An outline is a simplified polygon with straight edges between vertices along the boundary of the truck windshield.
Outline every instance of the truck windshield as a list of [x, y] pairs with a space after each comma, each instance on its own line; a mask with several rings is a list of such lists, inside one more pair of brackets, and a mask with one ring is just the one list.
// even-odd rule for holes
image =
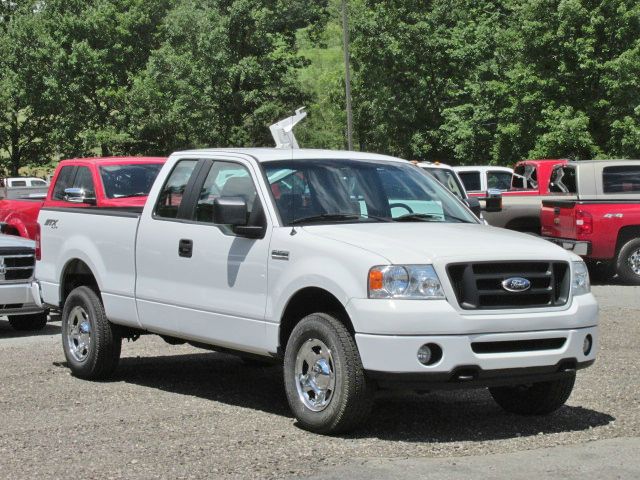
[[312, 159], [308, 160], [266, 162], [262, 164], [283, 223], [287, 225], [321, 223], [412, 221], [478, 223], [476, 217], [451, 193], [430, 175], [411, 165], [393, 162], [344, 160], [322, 160]]
[[109, 165], [100, 167], [100, 172], [106, 197], [111, 198], [120, 198], [140, 196], [147, 196], [162, 165], [161, 163], [149, 163], [143, 164]]

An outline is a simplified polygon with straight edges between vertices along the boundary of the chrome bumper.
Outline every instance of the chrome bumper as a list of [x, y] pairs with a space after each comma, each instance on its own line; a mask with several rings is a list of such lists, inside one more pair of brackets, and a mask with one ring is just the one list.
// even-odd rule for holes
[[44, 309], [45, 308], [43, 300], [42, 301], [41, 290], [40, 285], [38, 281], [33, 281], [30, 286], [31, 294], [34, 302], [40, 309]]
[[582, 241], [563, 239], [551, 237], [543, 237], [544, 239], [553, 243], [560, 246], [566, 250], [571, 251], [576, 254], [582, 256], [588, 256], [591, 252], [591, 242], [587, 241]]

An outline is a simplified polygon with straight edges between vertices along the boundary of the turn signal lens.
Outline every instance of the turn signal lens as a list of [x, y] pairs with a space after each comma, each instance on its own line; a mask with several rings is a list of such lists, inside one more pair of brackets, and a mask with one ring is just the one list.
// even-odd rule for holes
[[383, 280], [384, 276], [382, 271], [372, 269], [369, 273], [369, 290], [381, 290], [383, 287]]

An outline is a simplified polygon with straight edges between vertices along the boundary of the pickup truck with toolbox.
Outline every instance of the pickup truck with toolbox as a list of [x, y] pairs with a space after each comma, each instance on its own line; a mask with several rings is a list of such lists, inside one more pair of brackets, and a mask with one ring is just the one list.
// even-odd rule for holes
[[413, 388], [423, 390], [487, 387], [498, 404], [511, 413], [545, 415], [561, 407], [570, 396], [578, 370], [594, 363], [598, 346], [598, 310], [584, 262], [574, 254], [538, 238], [483, 225], [464, 204], [434, 178], [404, 160], [376, 154], [291, 148], [209, 149], [172, 153], [157, 177], [143, 210], [45, 207], [38, 214], [42, 232], [38, 250], [36, 296], [42, 305], [62, 310], [62, 344], [71, 374], [84, 379], [103, 379], [115, 373], [123, 338], [136, 339], [143, 334], [158, 334], [171, 344], [182, 342], [243, 356], [282, 361], [286, 397], [300, 427], [326, 434], [351, 430], [367, 417], [377, 388]]
[[159, 170], [166, 158], [154, 157], [103, 157], [101, 158], [84, 158], [64, 160], [59, 163], [47, 191], [46, 183], [41, 179], [45, 189], [43, 194], [35, 197], [7, 198], [0, 200], [0, 226], [3, 233], [31, 239], [36, 239], [38, 226], [37, 221], [39, 211], [43, 207], [83, 207], [92, 206], [102, 208], [140, 207], [144, 205], [148, 193]]
[[622, 281], [640, 286], [640, 160], [595, 160], [569, 163], [555, 167], [551, 180], [551, 190], [558, 196], [553, 199], [544, 199], [541, 213], [542, 235], [547, 239], [583, 257], [589, 265], [600, 273], [611, 274], [616, 273]]
[[502, 209], [498, 212], [484, 214], [489, 225], [537, 235], [541, 234], [540, 215], [542, 200], [554, 194], [550, 189], [551, 174], [557, 165], [566, 164], [568, 160], [541, 159], [543, 160], [525, 160], [517, 163], [514, 169], [512, 180], [512, 189], [502, 192]]

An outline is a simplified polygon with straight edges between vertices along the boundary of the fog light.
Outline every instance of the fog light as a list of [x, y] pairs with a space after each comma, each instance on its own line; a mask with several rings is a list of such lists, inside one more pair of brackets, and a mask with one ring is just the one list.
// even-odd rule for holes
[[592, 336], [589, 333], [585, 338], [583, 344], [583, 352], [585, 356], [589, 354], [592, 348], [593, 344]]
[[428, 365], [431, 359], [432, 355], [431, 348], [426, 344], [422, 346], [421, 346], [418, 351], [417, 353], [417, 357], [421, 364]]
[[442, 349], [436, 344], [431, 343], [429, 344], [425, 344], [420, 347], [417, 352], [417, 357], [419, 362], [424, 365], [432, 365], [440, 361], [442, 357]]

